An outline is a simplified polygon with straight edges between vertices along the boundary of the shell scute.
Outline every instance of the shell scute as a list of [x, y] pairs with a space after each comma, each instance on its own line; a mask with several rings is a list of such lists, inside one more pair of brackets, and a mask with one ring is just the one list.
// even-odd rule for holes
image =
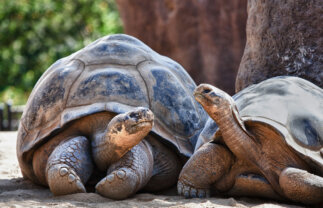
[[[317, 119], [318, 118], [313, 117], [309, 116], [299, 116], [294, 118], [290, 121], [288, 125], [289, 131], [299, 144], [305, 147], [318, 150], [322, 148], [323, 146], [323, 135], [321, 131], [320, 133], [320, 126], [322, 126], [322, 122], [321, 125]], [[322, 127], [321, 130], [322, 132]]]
[[106, 64], [127, 65], [136, 65], [141, 62], [149, 59], [149, 55], [143, 50], [139, 47], [122, 42], [115, 41], [107, 42], [101, 41], [94, 45], [90, 45], [81, 51], [77, 52], [72, 56], [83, 61], [87, 65], [99, 65]]
[[122, 103], [132, 103], [139, 106], [141, 105], [145, 105], [148, 101], [145, 84], [143, 84], [142, 79], [135, 70], [127, 70], [115, 68], [109, 68], [94, 70], [84, 73], [71, 89], [69, 101], [67, 107], [80, 105], [90, 104], [94, 102], [103, 102], [107, 103], [112, 101], [116, 101]]
[[67, 97], [69, 92], [69, 88], [77, 78], [82, 71], [83, 65], [78, 61], [74, 60], [66, 64], [64, 67], [62, 66], [55, 68], [45, 77], [38, 82], [31, 95], [35, 99], [31, 99], [27, 102], [26, 109], [22, 116], [22, 120], [27, 130], [39, 127], [44, 123], [46, 123], [52, 120], [64, 109]]
[[178, 132], [186, 136], [190, 136], [199, 128], [198, 123], [199, 117], [196, 111], [192, 100], [191, 100], [185, 96], [180, 96], [187, 93], [186, 89], [184, 88], [176, 77], [172, 76], [168, 71], [160, 69], [152, 69], [151, 74], [155, 83], [152, 86], [152, 95], [151, 104], [153, 109], [156, 108], [157, 117], [164, 117], [165, 125], [174, 130], [172, 131]]

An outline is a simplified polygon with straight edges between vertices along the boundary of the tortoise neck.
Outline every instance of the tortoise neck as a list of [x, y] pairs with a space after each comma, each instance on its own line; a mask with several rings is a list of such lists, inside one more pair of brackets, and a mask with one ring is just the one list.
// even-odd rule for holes
[[[218, 125], [221, 131], [223, 139], [226, 144], [229, 148], [236, 156], [248, 159], [249, 160], [254, 163], [256, 162], [258, 153], [257, 154], [258, 150], [255, 143], [253, 140], [245, 131], [236, 120], [234, 117], [232, 112], [224, 111], [223, 112], [225, 113], [221, 113], [217, 118], [216, 122]], [[236, 119], [240, 119], [242, 118], [238, 118]]]

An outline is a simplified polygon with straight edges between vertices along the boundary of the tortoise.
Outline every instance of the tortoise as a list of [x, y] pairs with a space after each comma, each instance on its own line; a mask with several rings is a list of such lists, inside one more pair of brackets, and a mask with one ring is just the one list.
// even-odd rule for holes
[[211, 194], [221, 194], [233, 196], [255, 196], [281, 200], [289, 200], [306, 204], [323, 203], [323, 90], [310, 82], [300, 78], [283, 76], [269, 79], [258, 84], [253, 85], [237, 93], [233, 98], [220, 89], [207, 84], [202, 84], [197, 87], [194, 93], [195, 98], [203, 107], [211, 117], [201, 134], [195, 152], [183, 168], [180, 174], [178, 184], [178, 193], [187, 197], [205, 197]]
[[207, 115], [201, 106], [194, 100], [193, 93], [196, 85], [185, 70], [177, 62], [158, 54], [136, 38], [121, 33], [100, 38], [82, 49], [67, 57], [60, 59], [47, 69], [36, 84], [28, 100], [20, 122], [17, 139], [17, 156], [23, 176], [38, 184], [48, 186], [54, 195], [60, 195], [81, 192], [86, 192], [86, 185], [90, 177], [101, 177], [97, 172], [104, 174], [95, 187], [97, 192], [104, 196], [115, 199], [123, 199], [142, 189], [157, 191], [175, 185], [184, 159], [192, 155], [194, 144], [206, 121]]

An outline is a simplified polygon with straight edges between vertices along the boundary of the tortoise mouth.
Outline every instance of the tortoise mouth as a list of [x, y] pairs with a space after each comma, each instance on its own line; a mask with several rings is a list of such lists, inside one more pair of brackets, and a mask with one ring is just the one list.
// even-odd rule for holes
[[127, 128], [126, 128], [128, 133], [131, 134], [135, 134], [142, 131], [146, 131], [148, 128], [149, 130], [150, 131], [153, 125], [153, 121], [151, 120], [144, 120], [146, 121], [141, 121], [134, 124], [133, 124]]
[[153, 124], [153, 120], [146, 119], [148, 120], [141, 121], [134, 124], [129, 127], [133, 129], [135, 128], [138, 128], [148, 126], [152, 126]]
[[194, 94], [195, 100], [196, 100], [201, 104], [213, 103], [212, 100], [211, 100], [203, 94], [199, 92], [194, 92]]

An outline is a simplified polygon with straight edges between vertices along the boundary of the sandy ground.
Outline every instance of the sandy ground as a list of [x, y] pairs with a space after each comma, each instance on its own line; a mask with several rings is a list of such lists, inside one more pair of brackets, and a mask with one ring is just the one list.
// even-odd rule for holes
[[16, 157], [16, 132], [0, 132], [0, 207], [116, 207], [120, 208], [125, 207], [258, 207], [302, 207], [294, 205], [282, 204], [271, 201], [265, 201], [260, 199], [240, 198], [219, 198], [197, 199], [187, 199], [175, 195], [175, 190], [171, 191], [168, 191], [168, 194], [156, 195], [145, 193], [138, 194], [126, 200], [116, 201], [105, 198], [95, 193], [86, 193], [69, 195], [58, 197], [54, 197], [49, 190], [49, 189], [32, 184], [31, 182], [23, 179], [20, 171]]

